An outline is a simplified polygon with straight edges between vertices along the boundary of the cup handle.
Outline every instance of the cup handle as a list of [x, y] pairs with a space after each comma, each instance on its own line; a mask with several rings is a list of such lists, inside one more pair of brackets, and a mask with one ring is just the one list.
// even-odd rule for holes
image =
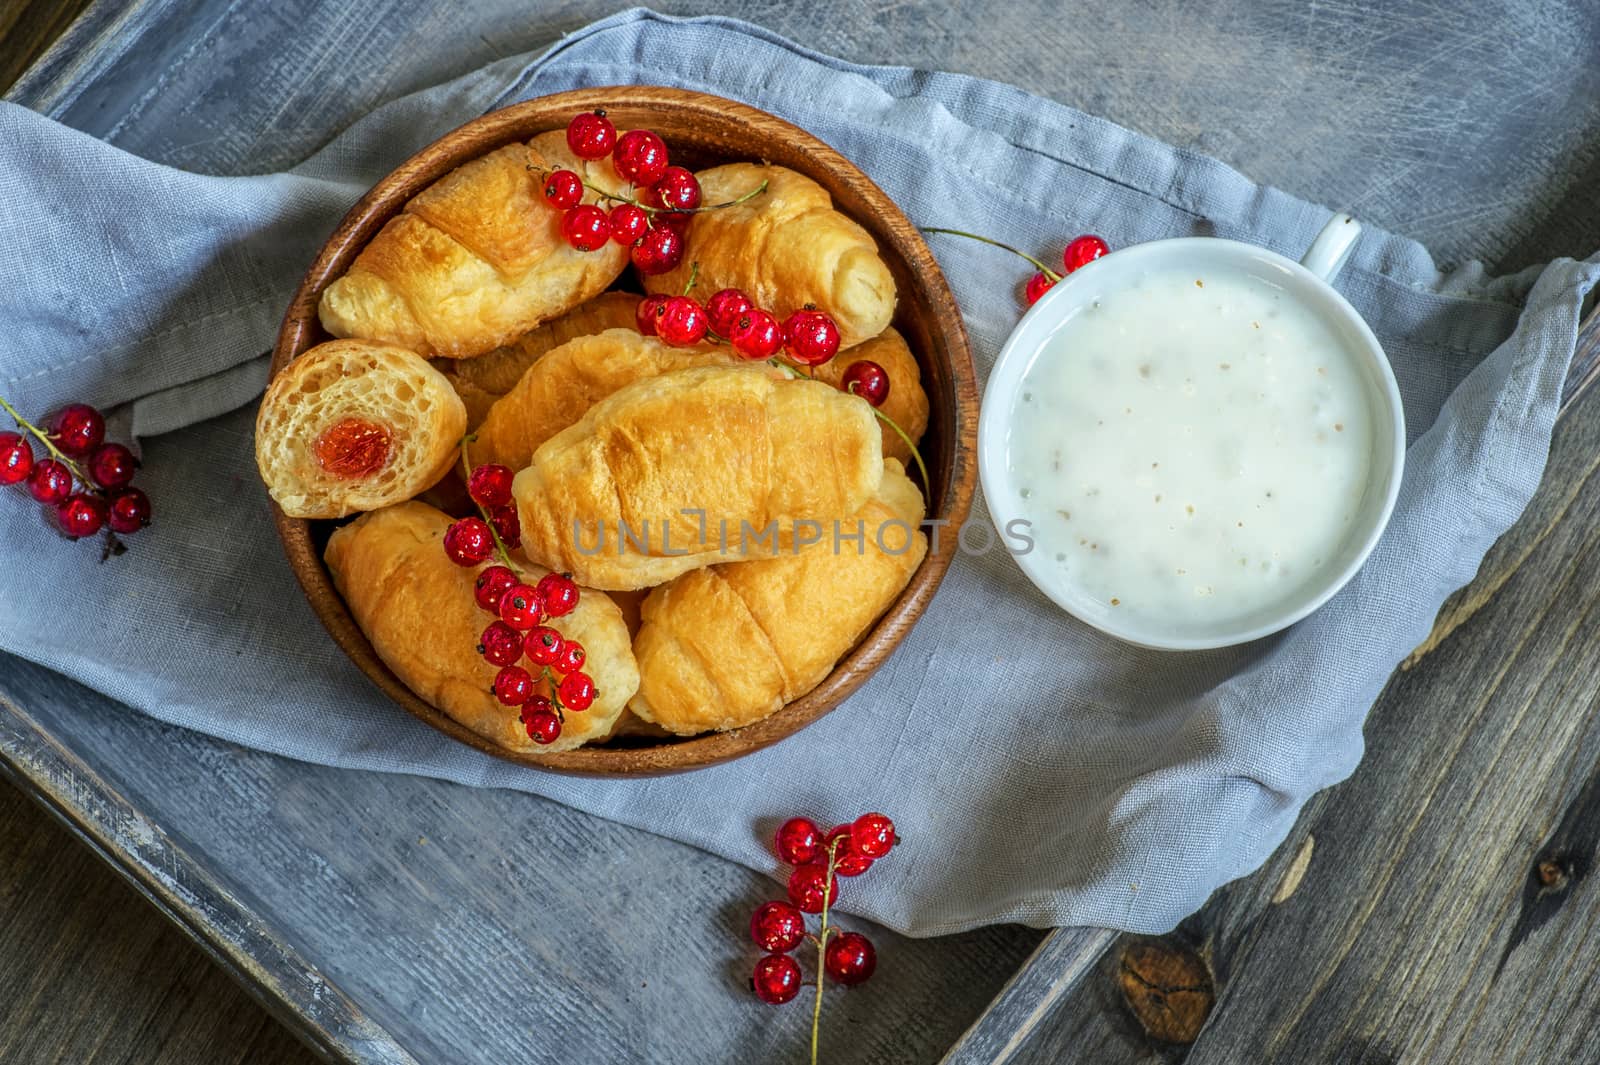
[[1321, 230], [1301, 260], [1302, 265], [1325, 282], [1332, 282], [1347, 260], [1361, 231], [1361, 225], [1350, 214], [1339, 212]]

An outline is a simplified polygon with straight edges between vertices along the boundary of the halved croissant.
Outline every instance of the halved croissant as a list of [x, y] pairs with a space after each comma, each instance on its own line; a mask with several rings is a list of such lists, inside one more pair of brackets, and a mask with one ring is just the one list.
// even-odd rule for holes
[[[815, 368], [815, 378], [838, 387], [849, 365], [859, 360], [869, 360], [877, 363], [887, 372], [891, 383], [887, 398], [879, 409], [903, 430], [913, 443], [919, 442], [927, 427], [929, 416], [929, 399], [921, 384], [920, 367], [901, 334], [891, 326], [881, 334]], [[911, 449], [889, 425], [880, 423], [884, 455], [907, 463], [911, 457]]]
[[641, 682], [628, 707], [640, 718], [682, 735], [741, 727], [762, 719], [817, 686], [903, 590], [926, 553], [926, 536], [917, 529], [925, 514], [922, 497], [896, 460], [888, 459], [877, 494], [841, 527], [847, 537], [863, 532], [862, 543], [834, 538], [831, 528], [821, 542], [769, 559], [724, 564], [689, 572], [654, 590], [642, 605], [642, 624], [633, 643]]
[[550, 351], [578, 337], [595, 335], [613, 328], [634, 326], [640, 297], [631, 293], [608, 291], [527, 332], [489, 353], [470, 359], [435, 359], [432, 364], [449, 380], [466, 407], [469, 432], [481, 424], [494, 402], [510, 391], [527, 369]]
[[697, 289], [710, 293], [729, 286], [743, 290], [760, 306], [783, 318], [808, 304], [831, 314], [840, 329], [842, 347], [849, 347], [879, 335], [890, 323], [896, 300], [895, 283], [869, 232], [833, 207], [829, 193], [812, 179], [784, 167], [735, 162], [697, 173], [705, 205], [732, 202], [768, 181], [767, 190], [739, 206], [696, 212], [687, 229], [688, 254], [676, 269], [643, 279], [649, 293], [682, 293], [695, 263], [699, 268]]
[[[571, 572], [582, 585], [621, 590], [651, 587], [689, 570], [730, 558], [772, 555], [800, 521], [827, 522], [853, 514], [875, 490], [882, 475], [881, 438], [866, 401], [807, 379], [774, 379], [765, 367], [693, 367], [637, 381], [591, 407], [581, 420], [545, 442], [512, 484], [522, 523], [522, 544], [529, 557], [551, 568]], [[770, 526], [777, 536], [762, 538]]]
[[675, 370], [699, 366], [735, 366], [739, 361], [726, 346], [673, 347], [628, 326], [572, 340], [551, 351], [531, 367], [507, 394], [494, 404], [479, 429], [471, 450], [472, 463], [499, 463], [516, 471], [528, 465], [539, 445], [579, 420], [594, 404], [633, 382]]
[[[568, 750], [607, 736], [639, 682], [628, 631], [618, 607], [602, 592], [582, 588], [576, 609], [549, 624], [559, 632], [582, 643], [588, 655], [583, 669], [593, 678], [598, 694], [588, 711], [567, 711], [561, 736], [549, 746], [537, 745], [527, 734], [518, 709], [502, 705], [490, 690], [497, 670], [476, 651], [480, 633], [492, 620], [474, 601], [474, 582], [480, 568], [459, 567], [445, 555], [441, 542], [452, 518], [420, 502], [406, 502], [364, 515], [332, 532], [324, 558], [353, 616], [389, 668], [422, 699], [481, 736], [509, 750], [538, 753]], [[527, 565], [525, 580], [536, 581], [549, 571]], [[543, 682], [542, 694], [550, 695], [548, 682]]]
[[437, 482], [451, 466], [467, 420], [463, 405], [443, 376], [412, 352], [388, 344], [338, 339], [315, 346], [288, 364], [269, 384], [258, 412], [255, 441], [257, 465], [270, 494], [288, 516], [300, 518], [336, 518], [406, 500]]
[[[613, 193], [627, 186], [607, 160], [583, 161], [570, 152], [561, 131], [551, 131], [523, 144], [511, 144], [456, 168], [413, 198], [362, 250], [347, 273], [324, 290], [318, 311], [323, 325], [333, 335], [395, 342], [426, 356], [471, 357], [485, 354], [606, 289], [628, 263], [628, 250], [612, 241], [589, 253], [573, 249], [561, 236], [562, 213], [542, 200], [543, 169], [567, 168]], [[598, 194], [588, 191], [584, 202], [593, 202]]]

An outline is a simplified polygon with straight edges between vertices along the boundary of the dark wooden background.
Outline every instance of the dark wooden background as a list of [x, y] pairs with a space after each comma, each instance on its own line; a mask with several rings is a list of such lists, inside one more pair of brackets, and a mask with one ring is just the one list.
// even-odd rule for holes
[[[109, 867], [4, 778], [0, 776], [0, 1061], [17, 1065], [52, 1062], [80, 1065], [219, 1065], [312, 1061], [313, 1056]], [[0, 94], [79, 14], [89, 0], [0, 0]]]

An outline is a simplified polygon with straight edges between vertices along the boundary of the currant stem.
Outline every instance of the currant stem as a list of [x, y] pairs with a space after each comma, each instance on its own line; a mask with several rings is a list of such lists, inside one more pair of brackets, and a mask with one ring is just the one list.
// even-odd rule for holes
[[[525, 575], [513, 562], [508, 549], [502, 540], [488, 510], [474, 499], [473, 503], [489, 530], [497, 551], [503, 563], [520, 579]], [[468, 445], [476, 439], [476, 434], [469, 434], [463, 437], [460, 445], [463, 473], [463, 483], [470, 485], [472, 469], [468, 454]]]
[[1022, 258], [1033, 265], [1053, 283], [1060, 281], [1062, 276], [1034, 257], [1012, 246], [997, 240], [961, 230], [935, 227], [921, 227], [923, 233], [934, 234], [954, 235], [981, 242], [1010, 252]]
[[814, 1006], [811, 1045], [811, 1065], [818, 1065], [820, 1019], [826, 972], [825, 953], [826, 941], [832, 930], [829, 924], [830, 900], [836, 881], [837, 850], [844, 837], [838, 837], [829, 842], [827, 867], [822, 896], [821, 923], [816, 939], [818, 952], [817, 961], [816, 989]]
[[696, 284], [700, 267], [698, 261], [694, 261], [691, 266], [691, 272], [682, 292], [681, 295], [688, 296]]
[[[918, 448], [905, 431], [889, 416], [876, 407], [871, 407], [875, 416], [889, 425], [907, 446], [921, 473], [924, 484], [931, 494], [932, 484], [928, 470]], [[852, 386], [851, 393], [855, 394]]]
[[0, 395], [0, 407], [6, 411], [20, 427], [35, 437], [43, 444], [54, 459], [64, 465], [79, 483], [99, 493], [74, 460], [70, 458], [60, 451], [46, 433], [22, 416], [4, 397]]

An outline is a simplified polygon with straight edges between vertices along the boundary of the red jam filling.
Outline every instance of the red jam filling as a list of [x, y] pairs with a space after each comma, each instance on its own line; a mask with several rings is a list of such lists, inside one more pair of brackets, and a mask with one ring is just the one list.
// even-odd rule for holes
[[314, 451], [319, 464], [325, 472], [342, 479], [356, 479], [370, 476], [382, 469], [390, 457], [392, 444], [390, 431], [383, 425], [357, 418], [346, 418], [328, 427], [314, 442]]

